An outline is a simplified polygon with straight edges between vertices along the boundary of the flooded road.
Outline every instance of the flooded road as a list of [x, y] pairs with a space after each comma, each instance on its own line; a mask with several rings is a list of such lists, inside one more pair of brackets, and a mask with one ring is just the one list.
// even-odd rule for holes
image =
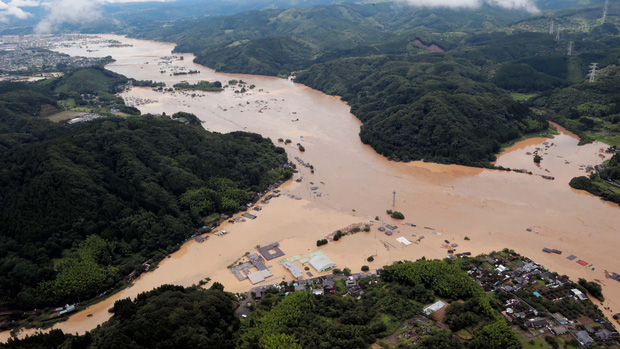
[[[134, 88], [122, 94], [128, 103], [134, 103], [143, 113], [170, 114], [179, 111], [192, 112], [204, 121], [203, 126], [210, 131], [225, 132], [240, 130], [259, 133], [277, 142], [278, 138], [292, 140], [291, 146], [282, 144], [293, 162], [297, 156], [314, 167], [315, 173], [298, 164], [300, 181], [284, 184], [281, 191], [303, 198], [296, 201], [284, 195], [265, 204], [254, 221], [221, 225], [230, 233], [221, 237], [213, 236], [203, 243], [188, 242], [155, 270], [140, 277], [132, 287], [74, 316], [55, 327], [71, 333], [88, 331], [109, 318], [108, 310], [117, 299], [131, 297], [165, 283], [189, 286], [207, 277], [224, 284], [227, 291], [244, 292], [253, 287], [248, 280], [238, 281], [227, 267], [248, 252], [255, 253], [255, 246], [279, 242], [286, 258], [316, 251], [316, 241], [339, 229], [352, 224], [379, 219], [368, 233], [362, 232], [320, 247], [341, 268], [348, 267], [356, 273], [364, 264], [376, 269], [397, 260], [447, 257], [444, 239], [460, 244], [456, 252], [482, 253], [510, 248], [575, 281], [580, 277], [602, 281], [607, 306], [620, 313], [620, 283], [605, 278], [604, 270], [620, 272], [620, 259], [614, 257], [620, 244], [620, 208], [583, 192], [574, 191], [567, 185], [571, 178], [586, 174], [582, 165], [601, 164], [600, 143], [577, 146], [578, 138], [563, 129], [552, 139], [534, 138], [519, 142], [498, 157], [497, 165], [531, 171], [527, 174], [420, 162], [402, 163], [388, 161], [359, 140], [360, 123], [341, 100], [281, 78], [219, 73], [192, 63], [193, 55], [182, 54], [183, 60], [166, 58], [175, 45], [108, 36], [133, 47], [98, 47], [94, 44], [58, 50], [73, 55], [111, 56], [117, 60], [108, 69], [135, 79], [161, 81], [171, 86], [176, 82], [218, 81], [241, 80], [256, 87], [244, 93], [235, 93], [239, 86], [229, 87], [222, 92], [165, 93], [146, 88]], [[286, 270], [273, 260], [268, 262], [274, 275], [266, 283], [292, 279]], [[399, 228], [393, 236], [387, 237], [376, 229], [382, 223], [398, 224]], [[392, 220], [386, 213], [387, 208], [397, 210], [405, 215], [405, 222]], [[571, 253], [593, 265], [588, 269], [566, 259]], [[532, 154], [537, 148], [543, 159], [538, 167], [534, 162]], [[563, 250], [563, 255], [543, 253], [542, 247]], [[414, 243], [406, 247], [395, 240], [402, 235]], [[201, 74], [169, 75], [175, 71], [186, 72], [197, 69]], [[305, 152], [299, 152], [296, 143], [304, 145]], [[365, 261], [368, 256], [374, 256], [374, 263]]]

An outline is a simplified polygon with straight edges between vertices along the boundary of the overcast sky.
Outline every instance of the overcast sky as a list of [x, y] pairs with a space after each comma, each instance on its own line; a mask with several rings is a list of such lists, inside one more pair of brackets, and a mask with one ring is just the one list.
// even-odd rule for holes
[[[151, 0], [0, 0], [0, 22], [9, 23], [15, 19], [26, 19], [32, 16], [31, 9], [38, 7], [42, 7], [46, 13], [45, 17], [40, 21], [36, 28], [37, 32], [49, 32], [54, 31], [61, 23], [79, 23], [89, 21], [96, 19], [100, 16], [100, 6], [105, 3], [135, 2], [138, 1], [153, 1]], [[480, 7], [483, 3], [513, 9], [523, 9], [533, 13], [538, 11], [534, 0], [400, 0], [416, 6], [435, 7], [468, 8]]]

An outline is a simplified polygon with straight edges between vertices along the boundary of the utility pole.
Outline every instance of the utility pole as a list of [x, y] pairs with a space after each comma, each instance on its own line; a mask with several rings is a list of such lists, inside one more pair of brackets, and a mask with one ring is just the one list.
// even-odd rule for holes
[[567, 52], [567, 56], [571, 57], [573, 52], [574, 44], [574, 42], [572, 41], [570, 41], [568, 47]]
[[393, 207], [395, 207], [395, 198], [396, 192], [394, 189], [393, 194]]
[[554, 20], [552, 19], [550, 23], [550, 25], [549, 34], [552, 35], [554, 31]]
[[608, 10], [608, 1], [610, 0], [606, 0], [604, 6], [603, 16], [602, 17], [601, 24], [605, 24], [607, 14]]
[[598, 63], [591, 63], [589, 74], [589, 82], [591, 83], [595, 82], [595, 78], [597, 66]]
[[561, 33], [561, 27], [559, 24], [556, 32], [556, 36], [555, 38], [556, 42], [559, 42], [560, 41]]

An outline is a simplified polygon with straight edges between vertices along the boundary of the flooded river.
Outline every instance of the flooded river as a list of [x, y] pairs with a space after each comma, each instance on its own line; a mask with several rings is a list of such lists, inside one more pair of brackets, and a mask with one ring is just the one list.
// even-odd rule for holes
[[[192, 62], [193, 55], [183, 53], [183, 60], [161, 58], [170, 55], [174, 45], [104, 35], [134, 46], [128, 47], [99, 47], [93, 44], [58, 49], [68, 54], [86, 56], [111, 56], [117, 60], [108, 69], [135, 79], [162, 81], [169, 85], [179, 82], [242, 80], [254, 88], [245, 93], [235, 93], [237, 86], [218, 93], [161, 93], [148, 88], [134, 88], [122, 94], [128, 103], [134, 103], [144, 113], [171, 114], [178, 111], [192, 112], [203, 120], [205, 129], [218, 132], [241, 130], [259, 133], [277, 142], [278, 137], [304, 145], [305, 152], [300, 152], [296, 146], [284, 146], [291, 160], [297, 156], [314, 167], [314, 175], [309, 168], [299, 166], [302, 181], [288, 183], [281, 187], [281, 191], [303, 198], [297, 201], [285, 196], [270, 200], [254, 221], [220, 226], [230, 234], [210, 237], [205, 243], [188, 242], [154, 271], [143, 275], [133, 286], [55, 326], [67, 332], [84, 333], [111, 317], [107, 310], [120, 298], [131, 297], [165, 283], [189, 286], [207, 277], [224, 284], [229, 292], [246, 292], [252, 287], [249, 281], [238, 281], [227, 267], [248, 252], [255, 253], [255, 246], [278, 242], [287, 256], [305, 255], [317, 250], [315, 241], [353, 223], [368, 222], [378, 216], [383, 223], [398, 224], [399, 230], [391, 238], [376, 230], [380, 223], [375, 222], [370, 233], [361, 232], [320, 247], [341, 268], [359, 271], [362, 264], [377, 268], [397, 260], [446, 257], [445, 238], [460, 245], [456, 252], [484, 253], [508, 247], [575, 281], [580, 277], [602, 282], [607, 305], [615, 312], [620, 312], [620, 283], [605, 278], [604, 270], [620, 272], [620, 259], [615, 257], [620, 246], [620, 208], [583, 192], [573, 190], [567, 185], [571, 178], [586, 174], [582, 165], [594, 165], [603, 161], [599, 149], [605, 145], [599, 143], [577, 146], [578, 138], [563, 129], [552, 139], [534, 138], [519, 142], [498, 157], [497, 165], [531, 171], [532, 175], [451, 165], [442, 165], [419, 162], [406, 163], [390, 162], [359, 141], [360, 122], [350, 113], [348, 106], [338, 99], [281, 78], [218, 73]], [[290, 274], [272, 259], [273, 276], [266, 282], [271, 283], [290, 279]], [[386, 209], [396, 209], [405, 215], [404, 223], [394, 221], [386, 215]], [[586, 268], [565, 258], [572, 253], [593, 265]], [[540, 167], [533, 164], [531, 153], [537, 149], [543, 158]], [[402, 235], [415, 243], [406, 247], [395, 240]], [[563, 250], [563, 255], [543, 253], [542, 247]], [[200, 74], [170, 75], [175, 72], [197, 70]], [[372, 255], [375, 262], [367, 263], [366, 258]], [[544, 179], [542, 175], [554, 177], [555, 181]]]

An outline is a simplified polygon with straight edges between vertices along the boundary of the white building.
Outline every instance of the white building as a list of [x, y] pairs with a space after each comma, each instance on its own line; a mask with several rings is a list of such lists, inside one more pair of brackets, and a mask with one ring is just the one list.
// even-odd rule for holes
[[578, 300], [586, 300], [587, 298], [588, 297], [584, 294], [578, 289], [571, 289], [571, 291], [574, 295], [574, 297]]
[[284, 267], [292, 274], [295, 279], [299, 278], [303, 276], [303, 271], [295, 264], [289, 261], [285, 261], [283, 264]]
[[438, 310], [442, 309], [446, 304], [446, 303], [440, 300], [436, 302], [424, 308], [423, 307], [423, 311], [427, 316], [433, 313]]
[[325, 255], [318, 255], [309, 260], [310, 265], [319, 272], [322, 272], [331, 268], [335, 267], [337, 265], [330, 258]]

